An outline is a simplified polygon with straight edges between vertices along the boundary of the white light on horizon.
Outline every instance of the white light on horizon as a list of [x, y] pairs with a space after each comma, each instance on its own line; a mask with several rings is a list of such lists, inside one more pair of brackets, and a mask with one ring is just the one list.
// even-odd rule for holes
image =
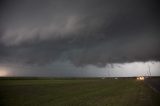
[[10, 76], [9, 75], [8, 69], [4, 68], [0, 68], [0, 77]]

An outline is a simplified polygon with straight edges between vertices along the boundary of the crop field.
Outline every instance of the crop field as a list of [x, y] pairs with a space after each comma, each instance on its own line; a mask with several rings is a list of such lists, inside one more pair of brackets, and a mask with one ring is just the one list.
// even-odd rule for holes
[[96, 78], [98, 79], [1, 79], [0, 82], [0, 106], [160, 106], [160, 94], [155, 92], [144, 83], [144, 81], [138, 81], [134, 79], [100, 79]]

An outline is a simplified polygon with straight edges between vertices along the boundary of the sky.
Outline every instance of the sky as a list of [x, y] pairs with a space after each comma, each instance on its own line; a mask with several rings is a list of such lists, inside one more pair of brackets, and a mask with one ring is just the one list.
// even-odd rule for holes
[[154, 76], [160, 76], [160, 28], [160, 10], [158, 4], [159, 4], [158, 0], [1, 0], [0, 3], [0, 76], [50, 76], [59, 77], [63, 76], [76, 77], [92, 77], [125, 76], [134, 76], [147, 75], [148, 63], [151, 68], [152, 74]]

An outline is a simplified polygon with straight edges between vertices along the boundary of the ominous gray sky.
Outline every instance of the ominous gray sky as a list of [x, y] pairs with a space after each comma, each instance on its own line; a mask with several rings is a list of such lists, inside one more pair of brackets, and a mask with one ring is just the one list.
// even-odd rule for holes
[[[1, 66], [9, 67], [10, 65], [14, 64], [13, 70], [23, 70], [25, 76], [25, 67], [30, 67], [30, 75], [36, 75], [42, 71], [38, 71], [34, 72], [35, 67], [41, 67], [41, 70], [50, 70], [45, 72], [47, 76], [53, 69], [55, 73], [56, 67], [63, 67], [63, 71], [57, 71], [61, 75], [65, 75], [66, 72], [71, 76], [74, 72], [68, 70], [82, 70], [74, 75], [78, 77], [81, 72], [87, 73], [84, 67], [94, 66], [97, 71], [100, 67], [106, 69], [107, 64], [118, 64], [153, 61], [160, 61], [160, 28], [159, 4], [157, 0], [1, 0], [0, 3], [0, 62]], [[66, 66], [71, 68], [65, 68], [64, 64], [70, 64]], [[19, 68], [15, 68], [18, 64]]]

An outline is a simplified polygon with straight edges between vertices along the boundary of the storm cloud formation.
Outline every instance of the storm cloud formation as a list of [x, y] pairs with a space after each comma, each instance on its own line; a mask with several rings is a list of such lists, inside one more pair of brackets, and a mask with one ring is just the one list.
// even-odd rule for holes
[[2, 0], [0, 8], [0, 63], [20, 63], [32, 65], [35, 64], [46, 64], [51, 63], [55, 61], [71, 61], [75, 66], [94, 65], [102, 67], [109, 63], [121, 63], [139, 61], [160, 61], [160, 53], [159, 44], [160, 46], [159, 13], [158, 0], [89, 0], [6, 0]]

